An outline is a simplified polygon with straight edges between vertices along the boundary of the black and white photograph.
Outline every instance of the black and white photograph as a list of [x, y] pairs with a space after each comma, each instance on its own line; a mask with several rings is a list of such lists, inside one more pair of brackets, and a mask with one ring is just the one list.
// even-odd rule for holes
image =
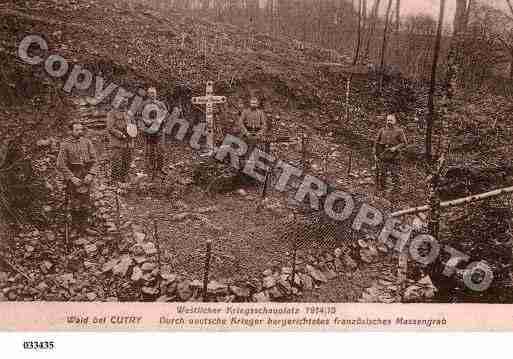
[[[283, 303], [325, 303], [309, 313], [335, 314], [330, 304], [513, 303], [513, 0], [1, 0], [0, 5], [0, 302]], [[138, 319], [129, 316], [114, 319], [129, 325]]]

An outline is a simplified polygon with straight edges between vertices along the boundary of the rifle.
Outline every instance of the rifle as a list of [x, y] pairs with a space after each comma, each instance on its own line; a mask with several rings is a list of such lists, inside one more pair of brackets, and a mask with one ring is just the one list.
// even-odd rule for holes
[[70, 196], [71, 198], [70, 192], [70, 188], [68, 187], [66, 188], [65, 201], [65, 247], [66, 255], [70, 255], [70, 246], [69, 241], [71, 220], [70, 205]]
[[393, 152], [389, 150], [392, 147], [387, 147], [382, 144], [378, 144], [376, 153], [374, 166], [375, 168], [375, 184], [378, 185], [380, 180], [380, 172], [379, 167], [381, 162], [394, 159], [403, 151], [408, 148], [414, 146], [414, 144], [408, 144], [397, 150]]
[[[261, 195], [262, 200], [264, 200], [267, 194], [267, 189], [270, 176], [272, 169], [271, 171], [271, 166], [268, 166], [268, 168], [266, 172]], [[270, 142], [266, 142], [265, 145], [265, 150], [264, 148], [265, 153], [270, 154], [271, 143]]]

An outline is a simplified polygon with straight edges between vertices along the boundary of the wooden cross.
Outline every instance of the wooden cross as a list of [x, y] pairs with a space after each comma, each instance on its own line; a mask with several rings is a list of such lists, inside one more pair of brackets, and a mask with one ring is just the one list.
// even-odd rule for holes
[[198, 97], [193, 97], [191, 101], [193, 105], [194, 104], [202, 104], [206, 105], [206, 110], [205, 114], [207, 127], [207, 145], [209, 149], [209, 153], [212, 154], [214, 151], [214, 128], [213, 105], [216, 103], [226, 103], [226, 96], [217, 96], [213, 94], [213, 81], [208, 81], [206, 85], [206, 95]]
[[185, 48], [185, 44], [186, 36], [187, 36], [185, 32], [183, 32], [181, 36], [181, 49], [183, 50]]

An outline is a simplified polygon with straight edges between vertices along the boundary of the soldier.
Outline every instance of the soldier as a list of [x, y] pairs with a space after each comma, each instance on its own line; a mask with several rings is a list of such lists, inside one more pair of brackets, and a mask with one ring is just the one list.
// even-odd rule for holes
[[394, 192], [399, 189], [400, 155], [400, 151], [407, 143], [406, 137], [404, 131], [397, 124], [396, 116], [390, 113], [386, 118], [386, 126], [379, 131], [374, 142], [374, 147], [373, 149], [376, 166], [376, 185], [378, 190], [384, 190], [386, 182], [387, 175], [389, 171], [392, 178]]
[[127, 113], [121, 107], [118, 109], [113, 109], [109, 114], [107, 120], [107, 128], [109, 136], [109, 144], [111, 155], [111, 181], [114, 183], [121, 183], [125, 186], [129, 169], [131, 163], [133, 142], [127, 132], [128, 118]]
[[253, 97], [250, 101], [250, 109], [244, 109], [239, 119], [239, 127], [240, 133], [248, 146], [248, 155], [250, 155], [254, 148], [261, 147], [265, 141], [268, 134], [268, 122], [265, 114], [262, 110], [258, 108], [259, 103], [257, 99]]
[[149, 97], [142, 105], [142, 127], [146, 142], [146, 163], [147, 171], [151, 174], [153, 179], [159, 173], [166, 175], [166, 173], [163, 169], [164, 161], [163, 155], [164, 151], [163, 144], [165, 135], [163, 130], [165, 126], [164, 122], [168, 113], [165, 103], [157, 99], [157, 91], [155, 87], [150, 87], [147, 92]]
[[90, 196], [91, 188], [93, 180], [96, 175], [97, 155], [92, 143], [88, 138], [83, 137], [83, 125], [75, 121], [72, 125], [72, 138], [62, 141], [57, 161], [57, 167], [63, 174], [66, 184], [66, 195], [74, 226], [77, 231], [82, 234], [89, 232], [88, 223], [92, 213], [92, 206]]

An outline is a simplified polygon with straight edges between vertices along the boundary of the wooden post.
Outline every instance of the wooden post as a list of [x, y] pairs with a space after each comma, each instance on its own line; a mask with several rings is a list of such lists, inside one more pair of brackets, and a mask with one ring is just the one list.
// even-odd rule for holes
[[430, 87], [428, 99], [428, 119], [426, 129], [426, 135], [425, 146], [426, 158], [429, 164], [432, 160], [432, 134], [435, 117], [434, 98], [436, 83], [436, 78], [437, 68], [441, 43], [442, 32], [444, 15], [445, 7], [445, 0], [440, 0], [440, 7], [436, 39], [435, 44], [433, 60], [431, 70], [431, 74]]
[[155, 218], [153, 222], [154, 226], [154, 236], [153, 234], [155, 244], [157, 251], [157, 261], [159, 272], [159, 274], [162, 273], [161, 262], [161, 256], [159, 239], [158, 232], [158, 227], [156, 219]]
[[117, 186], [115, 190], [116, 208], [116, 213], [117, 215], [116, 217], [117, 231], [120, 242], [122, 240], [121, 229], [121, 216], [120, 211], [119, 192], [119, 186]]
[[[272, 170], [270, 166], [269, 168], [266, 172], [265, 177], [263, 184], [261, 196], [262, 201], [263, 200], [266, 198], [267, 194], [267, 190], [271, 173], [272, 173]], [[271, 143], [268, 141], [266, 141], [265, 146], [265, 153], [269, 154], [270, 156], [271, 152]]]
[[435, 173], [431, 179], [430, 188], [430, 209], [431, 209], [429, 225], [429, 230], [432, 236], [437, 240], [438, 240], [441, 205], [438, 190], [438, 183], [439, 178], [438, 173]]
[[345, 120], [348, 121], [349, 119], [349, 101], [350, 95], [351, 79], [352, 75], [347, 78], [346, 83], [345, 103]]
[[325, 179], [327, 180], [328, 176], [328, 164], [329, 156], [329, 152], [326, 152], [324, 156], [324, 174]]
[[292, 266], [291, 281], [291, 285], [294, 286], [295, 282], [296, 263], [297, 251], [297, 236], [294, 237], [293, 250], [293, 259]]
[[398, 262], [398, 276], [397, 291], [396, 300], [401, 301], [405, 289], [407, 278], [407, 272], [408, 254], [407, 249], [403, 249], [400, 253], [399, 255]]
[[212, 242], [211, 240], [207, 240], [206, 245], [206, 253], [204, 269], [203, 286], [203, 292], [202, 294], [203, 302], [206, 302], [207, 298], [208, 280], [209, 276], [210, 264], [211, 256]]
[[352, 158], [353, 154], [352, 151], [349, 151], [348, 162], [347, 178], [348, 177], [349, 177], [351, 173], [352, 167]]
[[307, 142], [307, 136], [304, 129], [303, 130], [301, 138], [302, 161], [302, 167], [303, 171], [307, 171], [308, 167], [308, 161]]

